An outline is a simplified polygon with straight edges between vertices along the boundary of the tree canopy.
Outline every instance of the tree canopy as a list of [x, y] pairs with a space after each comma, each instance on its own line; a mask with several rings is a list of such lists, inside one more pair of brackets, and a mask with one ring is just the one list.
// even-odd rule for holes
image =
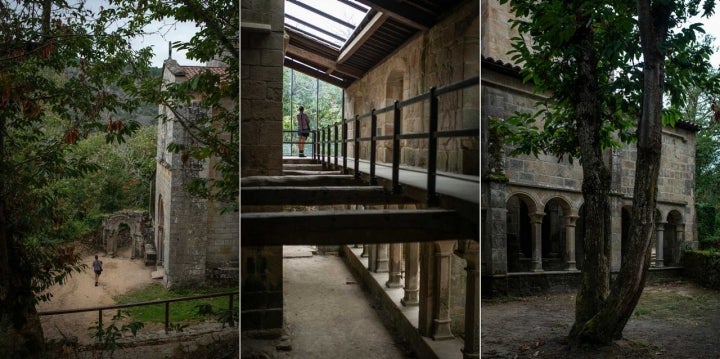
[[[125, 143], [128, 137], [140, 129], [140, 122], [126, 118], [142, 103], [167, 104], [180, 109], [201, 93], [201, 106], [214, 109], [215, 116], [179, 120], [197, 141], [191, 146], [174, 148], [200, 159], [217, 156], [216, 170], [222, 174], [221, 179], [194, 183], [195, 194], [227, 202], [230, 208], [237, 208], [238, 180], [238, 129], [239, 53], [238, 48], [239, 6], [237, 1], [191, 1], [172, 2], [157, 0], [137, 2], [110, 0], [98, 9], [87, 8], [84, 1], [0, 1], [0, 35], [0, 128], [0, 334], [0, 358], [43, 358], [44, 337], [35, 305], [52, 297], [46, 290], [53, 284], [62, 283], [69, 274], [82, 268], [76, 250], [65, 243], [76, 212], [67, 202], [83, 199], [68, 199], [68, 187], [99, 169], [101, 165], [114, 166], [134, 155], [98, 158], [98, 153], [82, 146]], [[201, 61], [220, 60], [227, 65], [223, 77], [206, 72], [181, 85], [167, 87], [161, 93], [159, 77], [153, 77], [149, 67], [151, 49], [134, 50], [129, 41], [145, 32], [144, 27], [152, 21], [166, 18], [178, 21], [194, 21], [201, 29], [189, 42], [174, 43], [175, 48], [187, 49], [189, 57]], [[97, 184], [106, 188], [106, 211], [127, 204], [119, 194], [130, 179], [119, 177]], [[148, 143], [142, 141], [117, 149], [121, 151], [146, 151]], [[144, 179], [152, 163], [133, 163]]]

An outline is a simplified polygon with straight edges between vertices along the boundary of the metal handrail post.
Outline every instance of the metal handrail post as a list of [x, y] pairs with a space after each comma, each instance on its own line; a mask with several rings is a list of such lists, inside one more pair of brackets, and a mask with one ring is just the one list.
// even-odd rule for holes
[[439, 202], [436, 192], [437, 157], [437, 148], [438, 112], [438, 101], [436, 93], [436, 88], [432, 87], [430, 90], [430, 116], [428, 136], [428, 151], [427, 196], [427, 203], [428, 207], [438, 206]]
[[339, 135], [338, 124], [337, 121], [334, 125], [334, 165], [333, 169], [336, 170], [338, 166], [338, 147]]
[[399, 100], [394, 102], [393, 131], [393, 143], [392, 147], [393, 149], [392, 172], [392, 191], [394, 194], [398, 194], [402, 191], [399, 183], [399, 176], [400, 154], [401, 150], [400, 145], [400, 140], [401, 112], [399, 104]]
[[347, 168], [347, 144], [348, 132], [347, 123], [345, 119], [343, 119], [342, 128], [342, 138], [343, 140], [342, 145], [343, 167], [343, 174], [347, 174], [348, 173]]
[[319, 154], [318, 152], [320, 162], [323, 167], [324, 167], [324, 161], [323, 154], [324, 148], [323, 144], [324, 140], [324, 130], [321, 128], [319, 128]]
[[376, 110], [373, 108], [371, 112], [371, 123], [370, 160], [370, 177], [369, 179], [370, 185], [377, 185], [377, 180], [375, 174], [376, 167], [377, 143], [377, 129], [376, 131], [377, 123], [377, 119]]
[[331, 125], [329, 125], [325, 128], [327, 132], [325, 137], [326, 139], [325, 143], [327, 147], [326, 152], [327, 163], [327, 167], [329, 170], [331, 163]]
[[165, 305], [165, 333], [167, 334], [169, 331], [169, 310], [170, 302], [166, 302]]
[[359, 136], [360, 132], [360, 128], [359, 115], [355, 115], [355, 121], [354, 125], [355, 130], [354, 139], [355, 143], [354, 150], [354, 177], [359, 180], [361, 177], [359, 170], [360, 145], [360, 138]]

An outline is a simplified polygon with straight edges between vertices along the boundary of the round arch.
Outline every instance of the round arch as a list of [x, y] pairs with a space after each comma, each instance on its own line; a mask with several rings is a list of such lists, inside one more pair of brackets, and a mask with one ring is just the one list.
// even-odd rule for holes
[[524, 272], [531, 270], [532, 250], [532, 230], [531, 215], [535, 214], [539, 205], [537, 199], [526, 193], [518, 192], [510, 195], [506, 202], [507, 213], [506, 222], [506, 243], [508, 263], [508, 272]]
[[115, 213], [104, 219], [102, 223], [103, 229], [103, 241], [108, 255], [114, 257], [117, 252], [120, 238], [118, 238], [124, 223], [129, 229], [131, 240], [131, 258], [139, 257], [143, 254], [144, 246], [147, 240], [152, 238], [152, 230], [150, 230], [149, 237], [147, 227], [152, 228], [151, 221], [149, 215], [146, 211], [122, 211]]

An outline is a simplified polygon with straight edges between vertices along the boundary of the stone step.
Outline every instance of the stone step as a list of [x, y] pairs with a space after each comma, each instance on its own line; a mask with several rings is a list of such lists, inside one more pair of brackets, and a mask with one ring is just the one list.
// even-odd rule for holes
[[365, 184], [360, 180], [356, 179], [351, 175], [338, 175], [333, 173], [332, 175], [306, 175], [266, 176], [251, 176], [241, 178], [241, 187], [249, 187], [278, 186], [282, 187], [289, 186], [359, 186]]
[[343, 171], [337, 170], [339, 171], [322, 171], [302, 170], [283, 170], [283, 175], [337, 175], [341, 175]]
[[294, 170], [315, 171], [320, 171], [324, 170], [323, 165], [321, 164], [283, 164], [283, 170]]

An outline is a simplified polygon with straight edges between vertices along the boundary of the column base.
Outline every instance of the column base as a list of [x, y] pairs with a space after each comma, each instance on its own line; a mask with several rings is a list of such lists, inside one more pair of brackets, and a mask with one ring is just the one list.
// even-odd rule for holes
[[389, 272], [389, 261], [387, 260], [377, 260], [376, 263], [374, 270], [375, 273], [384, 273]]
[[467, 353], [463, 351], [463, 359], [478, 359], [480, 358], [479, 353]]
[[578, 271], [578, 269], [576, 267], [576, 262], [574, 261], [568, 261], [566, 264], [566, 271]]
[[419, 290], [417, 289], [411, 290], [413, 289], [405, 289], [405, 293], [403, 298], [400, 301], [403, 306], [418, 306], [419, 304]]
[[655, 264], [657, 268], [665, 267], [664, 266], [664, 260], [656, 260], [656, 263]]
[[431, 337], [434, 340], [446, 340], [453, 339], [454, 337], [450, 330], [450, 326], [451, 320], [447, 319], [445, 320], [433, 319], [433, 329]]
[[398, 275], [391, 275], [389, 280], [385, 283], [387, 288], [398, 288], [403, 287], [403, 285], [400, 281], [400, 276]]

